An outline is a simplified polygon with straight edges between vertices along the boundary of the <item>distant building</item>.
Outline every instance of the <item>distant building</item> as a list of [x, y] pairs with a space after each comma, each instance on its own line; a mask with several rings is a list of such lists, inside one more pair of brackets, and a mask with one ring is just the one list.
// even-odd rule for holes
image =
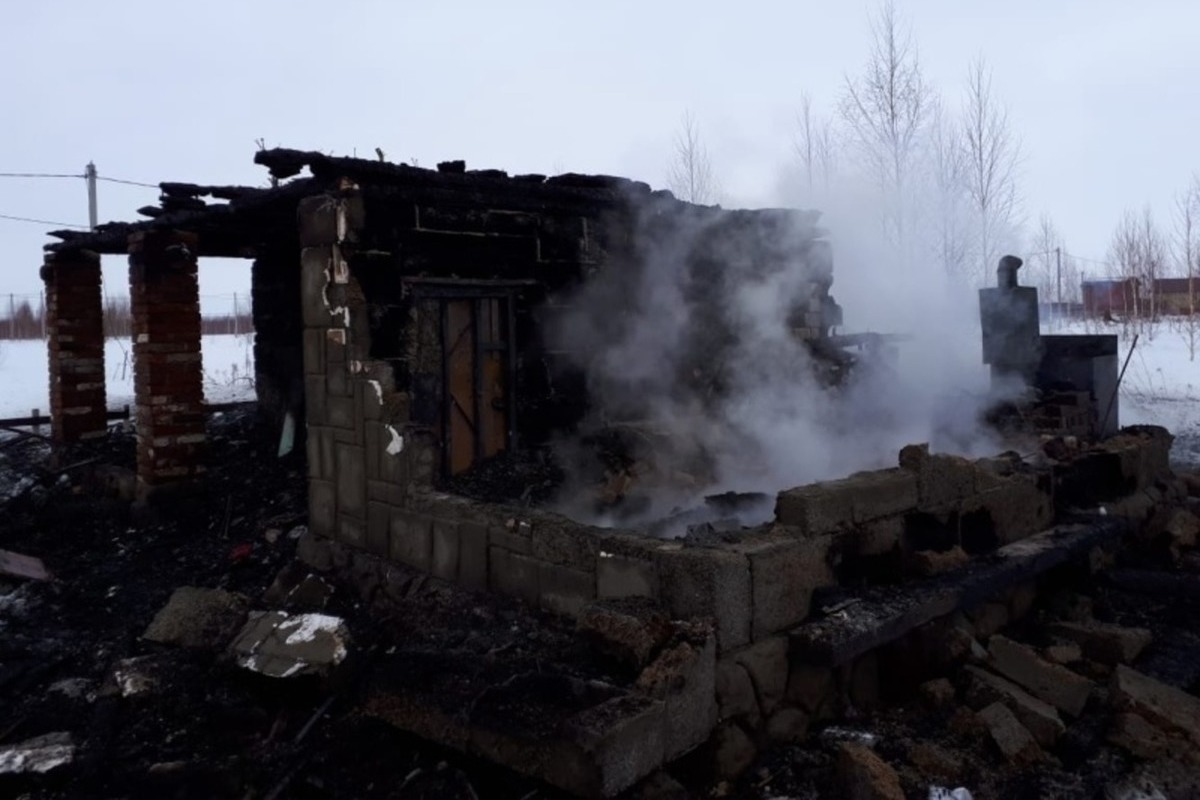
[[1137, 292], [1138, 280], [1134, 278], [1119, 279], [1083, 281], [1081, 285], [1082, 300], [1085, 316], [1090, 317], [1123, 316], [1134, 314], [1139, 306]]
[[1160, 279], [1155, 282], [1156, 304], [1159, 313], [1169, 315], [1188, 315], [1200, 309], [1200, 277], [1191, 278], [1170, 278]]

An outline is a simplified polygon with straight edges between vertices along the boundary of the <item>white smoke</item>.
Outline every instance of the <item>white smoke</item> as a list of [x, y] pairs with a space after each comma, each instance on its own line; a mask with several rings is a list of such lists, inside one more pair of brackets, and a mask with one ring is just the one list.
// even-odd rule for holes
[[[912, 442], [929, 442], [938, 450], [978, 456], [1001, 449], [980, 420], [989, 398], [987, 369], [981, 362], [977, 293], [971, 287], [954, 285], [918, 260], [881, 244], [861, 215], [831, 214], [818, 231], [814, 214], [767, 212], [771, 224], [743, 226], [735, 236], [719, 211], [672, 212], [672, 204], [654, 200], [638, 208], [634, 238], [569, 301], [569, 311], [551, 325], [552, 346], [575, 354], [594, 404], [587, 426], [621, 425], [637, 431], [658, 469], [635, 518], [643, 522], [702, 504], [705, 496], [730, 492], [776, 493], [782, 489], [896, 464], [898, 449]], [[830, 244], [833, 254], [831, 293], [844, 308], [845, 330], [902, 334], [911, 338], [895, 344], [895, 359], [855, 353], [859, 361], [844, 384], [832, 388], [815, 376], [825, 365], [794, 332], [798, 314], [809, 310], [811, 286], [828, 278]], [[560, 506], [569, 514], [605, 525], [613, 520], [596, 512], [594, 479], [578, 475], [566, 485]], [[559, 442], [567, 461], [580, 458], [578, 440]], [[770, 515], [770, 502], [755, 508], [756, 523]]]

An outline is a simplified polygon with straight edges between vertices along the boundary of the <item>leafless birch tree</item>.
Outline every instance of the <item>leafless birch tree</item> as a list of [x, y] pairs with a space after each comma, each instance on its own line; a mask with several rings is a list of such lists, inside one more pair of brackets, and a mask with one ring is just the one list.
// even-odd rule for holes
[[668, 187], [679, 198], [691, 203], [708, 204], [716, 203], [718, 188], [710, 158], [698, 124], [690, 112], [685, 112], [674, 142], [674, 151], [667, 178]]
[[933, 95], [924, 78], [916, 46], [907, 30], [902, 29], [894, 4], [889, 0], [880, 7], [871, 24], [872, 45], [863, 72], [855, 78], [846, 77], [840, 112], [866, 172], [884, 194], [891, 208], [887, 210], [885, 224], [902, 244], [906, 237], [907, 190], [912, 169], [931, 110]]
[[1197, 346], [1200, 335], [1200, 317], [1198, 310], [1197, 282], [1200, 277], [1200, 173], [1193, 176], [1190, 185], [1176, 197], [1175, 220], [1175, 249], [1176, 269], [1187, 282], [1187, 301], [1186, 316], [1181, 327], [1182, 334], [1188, 349], [1189, 361], [1195, 361]]
[[928, 164], [931, 200], [928, 206], [932, 239], [933, 257], [949, 277], [964, 279], [969, 257], [969, 221], [963, 213], [966, 203], [966, 155], [957, 125], [948, 119], [940, 105], [935, 103], [928, 132]]
[[811, 96], [805, 92], [801, 97], [800, 108], [797, 114], [796, 131], [793, 145], [809, 200], [819, 195], [828, 196], [836, 167], [836, 146], [831, 119], [814, 112]]
[[976, 217], [980, 264], [985, 277], [997, 261], [999, 235], [1012, 227], [1017, 207], [1017, 171], [1020, 159], [1020, 144], [1010, 129], [1007, 110], [994, 99], [992, 92], [991, 71], [980, 58], [969, 69], [964, 124], [964, 140], [967, 152], [968, 190]]

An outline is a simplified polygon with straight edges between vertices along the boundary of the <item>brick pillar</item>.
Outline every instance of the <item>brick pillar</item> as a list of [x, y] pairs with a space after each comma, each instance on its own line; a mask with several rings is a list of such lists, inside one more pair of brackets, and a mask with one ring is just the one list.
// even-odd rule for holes
[[48, 335], [50, 405], [53, 437], [56, 442], [67, 443], [104, 435], [106, 431], [106, 406], [103, 319], [100, 257], [97, 253], [76, 251], [46, 254], [41, 274], [46, 286], [46, 327]]
[[192, 234], [170, 231], [151, 231], [132, 234], [129, 240], [131, 302], [133, 318], [138, 488], [142, 499], [161, 487], [186, 482], [204, 471], [203, 458], [205, 435], [201, 358], [201, 330], [197, 270], [197, 238]]

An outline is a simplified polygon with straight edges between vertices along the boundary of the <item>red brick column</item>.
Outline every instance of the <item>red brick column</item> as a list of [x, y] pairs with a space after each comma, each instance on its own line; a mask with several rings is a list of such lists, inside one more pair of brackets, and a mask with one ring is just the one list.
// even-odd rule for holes
[[100, 258], [98, 254], [79, 251], [47, 254], [41, 272], [46, 288], [46, 325], [48, 336], [50, 405], [53, 438], [56, 442], [67, 443], [104, 435], [106, 431], [106, 407], [103, 320]]
[[189, 481], [204, 471], [203, 458], [205, 439], [201, 354], [201, 329], [197, 273], [197, 238], [191, 234], [169, 231], [153, 231], [131, 234], [129, 241], [131, 302], [133, 319], [138, 487], [142, 498], [161, 486]]

